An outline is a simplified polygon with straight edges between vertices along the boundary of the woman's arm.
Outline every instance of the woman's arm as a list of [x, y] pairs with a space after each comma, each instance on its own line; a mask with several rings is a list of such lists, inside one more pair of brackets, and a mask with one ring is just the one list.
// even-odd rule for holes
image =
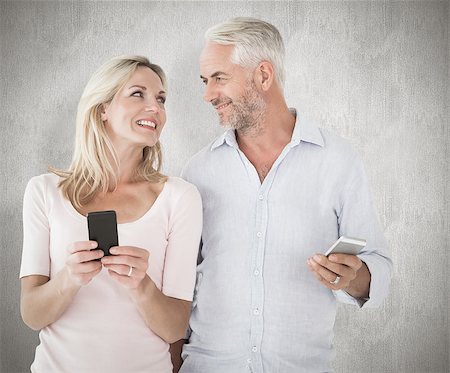
[[196, 265], [202, 226], [202, 211], [201, 198], [197, 189], [192, 185], [182, 182], [184, 190], [173, 203], [173, 214], [169, 219], [168, 234], [168, 243], [165, 257], [161, 291], [147, 274], [150, 252], [141, 248], [122, 246], [111, 248], [110, 251], [113, 255], [102, 258], [102, 262], [109, 270], [109, 274], [117, 281], [130, 290], [130, 294], [147, 326], [156, 334], [169, 343], [176, 342], [185, 336], [191, 311], [191, 301], [182, 299], [192, 299], [196, 276]]
[[188, 324], [191, 308], [191, 302], [167, 296], [162, 293], [147, 274], [149, 255], [147, 250], [135, 247], [125, 246], [120, 246], [109, 249], [113, 255], [102, 258], [102, 263], [109, 271], [110, 276], [127, 288], [137, 308], [148, 327], [156, 334], [168, 343], [172, 343], [184, 337]]
[[159, 290], [150, 278], [146, 276], [139, 287], [131, 292], [132, 297], [141, 315], [144, 319], [146, 323], [152, 330], [156, 334], [169, 343], [174, 343], [185, 336], [191, 311], [191, 302], [166, 296]]
[[88, 251], [98, 246], [95, 242], [86, 241], [74, 243], [70, 249], [71, 254], [68, 259], [65, 267], [50, 280], [48, 276], [36, 275], [25, 276], [21, 280], [21, 312], [22, 318], [26, 325], [35, 330], [39, 330], [47, 326], [60, 318], [80, 288], [91, 281], [102, 269], [101, 261], [97, 260], [103, 256], [103, 250], [96, 250]]

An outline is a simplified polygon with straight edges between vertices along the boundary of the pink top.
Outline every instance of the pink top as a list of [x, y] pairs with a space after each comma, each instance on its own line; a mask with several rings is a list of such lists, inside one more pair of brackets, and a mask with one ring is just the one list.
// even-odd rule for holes
[[[172, 372], [172, 367], [168, 344], [147, 327], [126, 290], [108, 275], [104, 268], [90, 283], [81, 288], [63, 315], [56, 321], [39, 332], [40, 344], [37, 348], [34, 362], [31, 367], [32, 372]], [[179, 178], [170, 177], [152, 207], [139, 219], [130, 223], [118, 224], [119, 245], [147, 248], [150, 254], [148, 274], [160, 290], [167, 296], [192, 301], [195, 282], [196, 263], [202, 224], [202, 209], [200, 195], [194, 186]], [[59, 177], [53, 174], [45, 174], [31, 179], [25, 190], [23, 216], [24, 234], [23, 251], [20, 277], [31, 275], [42, 275], [51, 277], [62, 269], [68, 256], [68, 245], [75, 241], [88, 240], [87, 219], [76, 211], [68, 200], [64, 198], [57, 187]]]

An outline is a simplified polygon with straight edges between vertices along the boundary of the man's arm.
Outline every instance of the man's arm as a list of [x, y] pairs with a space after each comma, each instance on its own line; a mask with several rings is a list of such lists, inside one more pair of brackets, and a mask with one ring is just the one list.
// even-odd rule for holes
[[[366, 240], [367, 244], [358, 255], [332, 254], [327, 258], [321, 254], [317, 254], [308, 260], [308, 265], [320, 282], [328, 288], [334, 290], [344, 290], [334, 292], [339, 301], [356, 304], [366, 307], [374, 307], [379, 306], [388, 293], [389, 285], [392, 272], [392, 262], [388, 254], [387, 244], [373, 206], [368, 180], [361, 161], [357, 160], [351, 172], [350, 182], [342, 188], [339, 199], [341, 207], [336, 211], [337, 217], [338, 236], [360, 237]], [[338, 275], [340, 279], [336, 281]]]

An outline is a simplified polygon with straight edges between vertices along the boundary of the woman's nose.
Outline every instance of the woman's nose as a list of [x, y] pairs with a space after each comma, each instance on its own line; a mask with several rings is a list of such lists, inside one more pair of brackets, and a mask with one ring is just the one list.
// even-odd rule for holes
[[158, 112], [160, 111], [160, 107], [158, 102], [155, 100], [150, 100], [146, 102], [145, 106], [144, 111], [149, 112]]

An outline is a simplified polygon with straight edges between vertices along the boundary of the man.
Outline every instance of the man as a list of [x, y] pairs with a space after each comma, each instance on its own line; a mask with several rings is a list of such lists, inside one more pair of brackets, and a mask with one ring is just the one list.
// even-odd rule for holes
[[[228, 131], [192, 158], [183, 171], [183, 177], [197, 186], [202, 196], [204, 209], [204, 223], [195, 297], [190, 323], [191, 331], [189, 343], [184, 346], [182, 373], [297, 372], [323, 372], [332, 370], [331, 364], [334, 354], [332, 340], [337, 300], [365, 307], [378, 306], [388, 293], [392, 264], [386, 252], [386, 243], [372, 207], [367, 180], [360, 160], [344, 140], [303, 120], [287, 106], [283, 94], [284, 73], [283, 68], [284, 46], [278, 30], [266, 22], [248, 18], [237, 18], [210, 28], [206, 34], [206, 43], [200, 58], [201, 78], [205, 85], [204, 99], [216, 109], [220, 122]], [[321, 254], [339, 237], [343, 235], [367, 240], [367, 245], [358, 256], [333, 253], [328, 258]]]

